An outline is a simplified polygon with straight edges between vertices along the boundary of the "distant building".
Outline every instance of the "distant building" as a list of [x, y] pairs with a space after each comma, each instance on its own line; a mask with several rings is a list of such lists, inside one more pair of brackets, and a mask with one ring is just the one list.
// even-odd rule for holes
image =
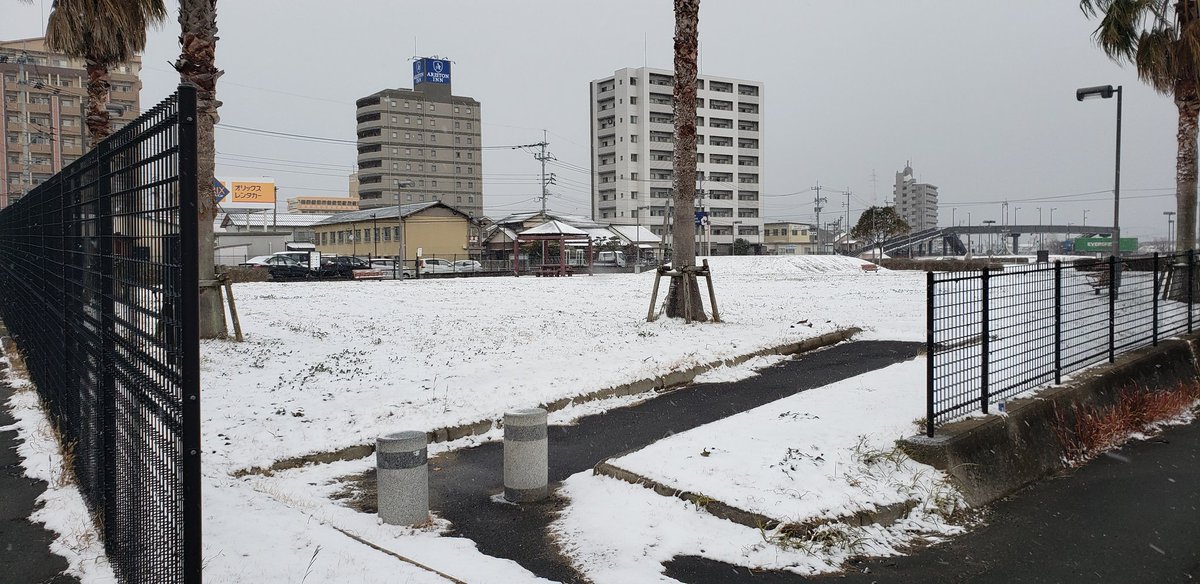
[[358, 192], [360, 209], [433, 202], [442, 202], [472, 217], [481, 217], [483, 212], [483, 186], [481, 150], [480, 103], [473, 98], [451, 95], [450, 61], [431, 58], [420, 58], [414, 61], [414, 89], [386, 89], [357, 100], [358, 172]]
[[[87, 149], [86, 107], [87, 81], [86, 63], [80, 59], [49, 51], [43, 37], [0, 42], [0, 142], [0, 209], [7, 206], [81, 156]], [[114, 131], [140, 115], [140, 58], [136, 56], [129, 62], [116, 65], [111, 70], [111, 96], [108, 106]], [[28, 141], [29, 160], [23, 160], [23, 149]]]
[[897, 211], [914, 232], [938, 227], [938, 189], [935, 185], [923, 183], [917, 183], [913, 175], [913, 168], [907, 164], [903, 171], [896, 173], [896, 179], [893, 195]]
[[403, 232], [406, 259], [412, 260], [420, 250], [422, 257], [438, 257], [451, 260], [468, 258], [472, 224], [468, 214], [436, 201], [402, 206], [403, 230], [397, 220], [398, 211], [395, 205], [332, 215], [314, 224], [314, 242], [322, 253], [329, 254], [383, 257], [396, 257], [399, 253], [400, 237]]
[[[590, 83], [592, 196], [592, 213], [594, 220], [618, 224], [646, 226], [661, 235], [665, 216], [672, 208], [674, 133], [673, 77], [670, 71], [645, 68], [626, 68]], [[759, 82], [703, 75], [697, 79], [697, 209], [708, 212], [713, 252], [728, 255], [737, 237], [758, 245], [763, 227], [761, 194], [762, 158], [761, 127], [763, 84]]]
[[764, 226], [764, 236], [763, 241], [765, 253], [775, 255], [806, 255], [816, 253], [815, 230], [811, 225], [805, 223], [789, 222], [766, 222]]
[[354, 197], [308, 196], [300, 196], [287, 199], [288, 213], [313, 214], [321, 214], [325, 215], [359, 210], [359, 200]]

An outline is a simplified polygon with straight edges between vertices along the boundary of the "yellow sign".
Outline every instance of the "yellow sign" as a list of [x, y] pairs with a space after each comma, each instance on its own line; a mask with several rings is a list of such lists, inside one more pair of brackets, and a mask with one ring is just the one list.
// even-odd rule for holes
[[267, 182], [258, 182], [230, 181], [229, 186], [231, 201], [233, 203], [275, 203], [275, 188], [273, 183]]

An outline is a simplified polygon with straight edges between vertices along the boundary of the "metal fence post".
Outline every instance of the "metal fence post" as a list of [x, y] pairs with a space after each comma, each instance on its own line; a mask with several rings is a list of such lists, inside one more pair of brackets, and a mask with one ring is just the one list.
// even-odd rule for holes
[[933, 437], [935, 430], [935, 309], [935, 274], [932, 270], [927, 275], [927, 345], [926, 349], [927, 367], [927, 400], [926, 432], [929, 437]]
[[1193, 300], [1194, 280], [1195, 250], [1188, 250], [1187, 291], [1187, 303], [1188, 309], [1187, 330], [1190, 335], [1193, 331]]
[[[114, 275], [112, 205], [108, 172], [110, 141], [106, 140], [96, 145], [94, 151], [95, 220], [97, 224], [95, 232], [99, 257], [99, 313], [100, 327], [98, 333], [100, 343], [98, 384], [97, 391], [100, 400], [97, 409], [100, 414], [99, 425], [101, 429], [104, 467], [101, 471], [104, 514], [107, 520], [104, 524], [105, 538], [120, 541], [117, 522], [119, 506], [116, 475], [117, 468], [116, 455], [116, 383], [114, 369], [115, 290]], [[110, 556], [116, 548], [110, 546]], [[118, 558], [122, 565], [126, 558]]]
[[180, 325], [182, 360], [181, 376], [182, 410], [182, 462], [183, 576], [185, 584], [202, 584], [202, 541], [201, 456], [199, 354], [199, 254], [213, 251], [200, 249], [198, 237], [198, 197], [211, 191], [207, 188], [201, 189], [198, 180], [197, 92], [195, 86], [185, 84], [178, 87], [179, 175], [180, 278]]
[[1061, 312], [1062, 304], [1062, 264], [1061, 260], [1055, 260], [1054, 279], [1055, 286], [1054, 299], [1054, 334], [1055, 338], [1054, 355], [1054, 380], [1055, 385], [1061, 385], [1062, 361], [1062, 316]]
[[1159, 286], [1159, 253], [1154, 251], [1153, 258], [1152, 297], [1152, 346], [1158, 346], [1158, 336], [1159, 322], [1158, 318], [1159, 300], [1158, 296]]
[[1115, 325], [1116, 315], [1115, 311], [1116, 297], [1116, 257], [1110, 255], [1108, 264], [1109, 274], [1109, 363], [1115, 362]]
[[981, 301], [982, 308], [981, 319], [981, 350], [980, 361], [981, 371], [980, 400], [982, 413], [987, 414], [989, 409], [989, 357], [990, 351], [989, 346], [990, 342], [989, 319], [989, 269], [985, 267], [982, 271]]

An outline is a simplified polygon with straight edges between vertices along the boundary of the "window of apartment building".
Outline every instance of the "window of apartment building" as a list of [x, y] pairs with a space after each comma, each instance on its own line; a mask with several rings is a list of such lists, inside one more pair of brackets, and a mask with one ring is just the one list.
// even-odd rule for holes
[[436, 180], [431, 180], [431, 188], [434, 188], [438, 186]]
[[637, 199], [638, 197], [638, 191], [631, 191], [630, 196], [631, 199]]
[[430, 137], [430, 141], [432, 142], [436, 142], [436, 134], [431, 134]]
[[474, 167], [468, 167], [468, 174], [473, 174], [474, 172]]
[[474, 197], [472, 196], [468, 196], [468, 203], [474, 203]]
[[467, 142], [468, 144], [472, 144], [472, 137], [468, 136], [467, 138]]
[[[411, 153], [412, 153], [410, 148], [405, 148], [404, 150], [404, 154], [407, 155], [411, 155]], [[397, 153], [396, 152], [396, 149], [393, 149], [393, 154]]]
[[454, 127], [455, 129], [459, 129], [460, 127], [460, 123], [459, 121], [455, 121], [454, 123]]
[[399, 163], [392, 163], [392, 169], [394, 170], [398, 170], [399, 168]]
[[463, 199], [462, 196], [456, 196], [456, 202], [460, 204], [464, 201], [461, 200]]
[[[457, 188], [462, 188], [462, 181], [456, 181], [455, 186]], [[459, 199], [459, 202], [461, 202], [461, 196]]]
[[437, 153], [436, 149], [432, 149], [432, 147], [429, 152], [430, 152], [430, 157], [432, 158], [436, 158], [437, 154], [435, 153]]
[[[419, 187], [423, 187], [425, 186], [425, 182], [424, 179], [420, 179], [419, 181], [418, 179], [418, 185]], [[422, 195], [422, 201], [424, 200]]]
[[410, 124], [411, 122], [411, 121], [410, 117], [406, 116], [404, 118], [404, 123], [406, 124]]
[[418, 110], [422, 109], [422, 104], [420, 103], [416, 103], [416, 109], [418, 109]]
[[460, 166], [455, 166], [455, 173], [457, 174], [461, 174], [462, 170], [462, 167]]
[[474, 188], [474, 184], [473, 181], [468, 181], [467, 185], [468, 185], [467, 189], [472, 189]]
[[637, 143], [638, 141], [638, 136], [636, 135], [631, 135], [630, 138], [630, 142], [633, 143]]
[[431, 111], [435, 111], [435, 104], [429, 104], [429, 105], [428, 109]]
[[467, 114], [471, 114], [472, 112], [472, 108], [466, 108], [466, 112]]
[[435, 164], [431, 164], [430, 167], [430, 172], [437, 172], [437, 165]]
[[630, 85], [637, 85], [637, 83], [638, 79], [635, 77], [629, 77]]
[[607, 212], [603, 212], [602, 214], [602, 218], [608, 218], [609, 214]]
[[704, 145], [705, 143], [705, 137], [702, 135], [698, 135], [696, 136], [697, 144], [700, 145]]
[[461, 137], [456, 136], [454, 139], [454, 143], [456, 144], [460, 144], [461, 142]]
[[472, 122], [468, 121], [467, 123], [466, 121], [466, 129], [470, 130], [471, 128], [472, 130]]
[[637, 124], [638, 122], [638, 117], [636, 116], [630, 116], [630, 123], [633, 124]]
[[639, 180], [639, 176], [638, 173], [634, 172], [636, 173], [631, 173], [631, 180], [635, 181]]
[[418, 118], [417, 120], [417, 124], [419, 125], [423, 125], [423, 118]]
[[630, 161], [633, 162], [637, 162], [638, 160], [638, 155], [636, 154], [630, 154]]
[[453, 108], [453, 112], [455, 113], [459, 113], [460, 109], [458, 106], [456, 106]]
[[[390, 103], [390, 107], [395, 107], [397, 106], [397, 102], [391, 99]], [[404, 103], [404, 107], [408, 108], [408, 103], [406, 100]]]
[[406, 195], [406, 201], [408, 202], [412, 202], [413, 200], [413, 195], [410, 193]]
[[411, 171], [412, 169], [412, 164], [410, 163], [406, 163], [405, 166], [405, 170]]
[[392, 228], [390, 227], [386, 227], [384, 228], [383, 229], [383, 237], [384, 241], [390, 241], [391, 239], [391, 234]]
[[393, 124], [397, 123], [397, 117], [395, 116], [391, 116], [390, 120]]

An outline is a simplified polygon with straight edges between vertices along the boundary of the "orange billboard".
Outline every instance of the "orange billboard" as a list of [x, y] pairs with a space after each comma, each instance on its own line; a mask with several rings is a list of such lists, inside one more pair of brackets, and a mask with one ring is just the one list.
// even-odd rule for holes
[[230, 198], [230, 202], [234, 203], [251, 204], [275, 204], [275, 188], [273, 182], [263, 182], [229, 181]]

